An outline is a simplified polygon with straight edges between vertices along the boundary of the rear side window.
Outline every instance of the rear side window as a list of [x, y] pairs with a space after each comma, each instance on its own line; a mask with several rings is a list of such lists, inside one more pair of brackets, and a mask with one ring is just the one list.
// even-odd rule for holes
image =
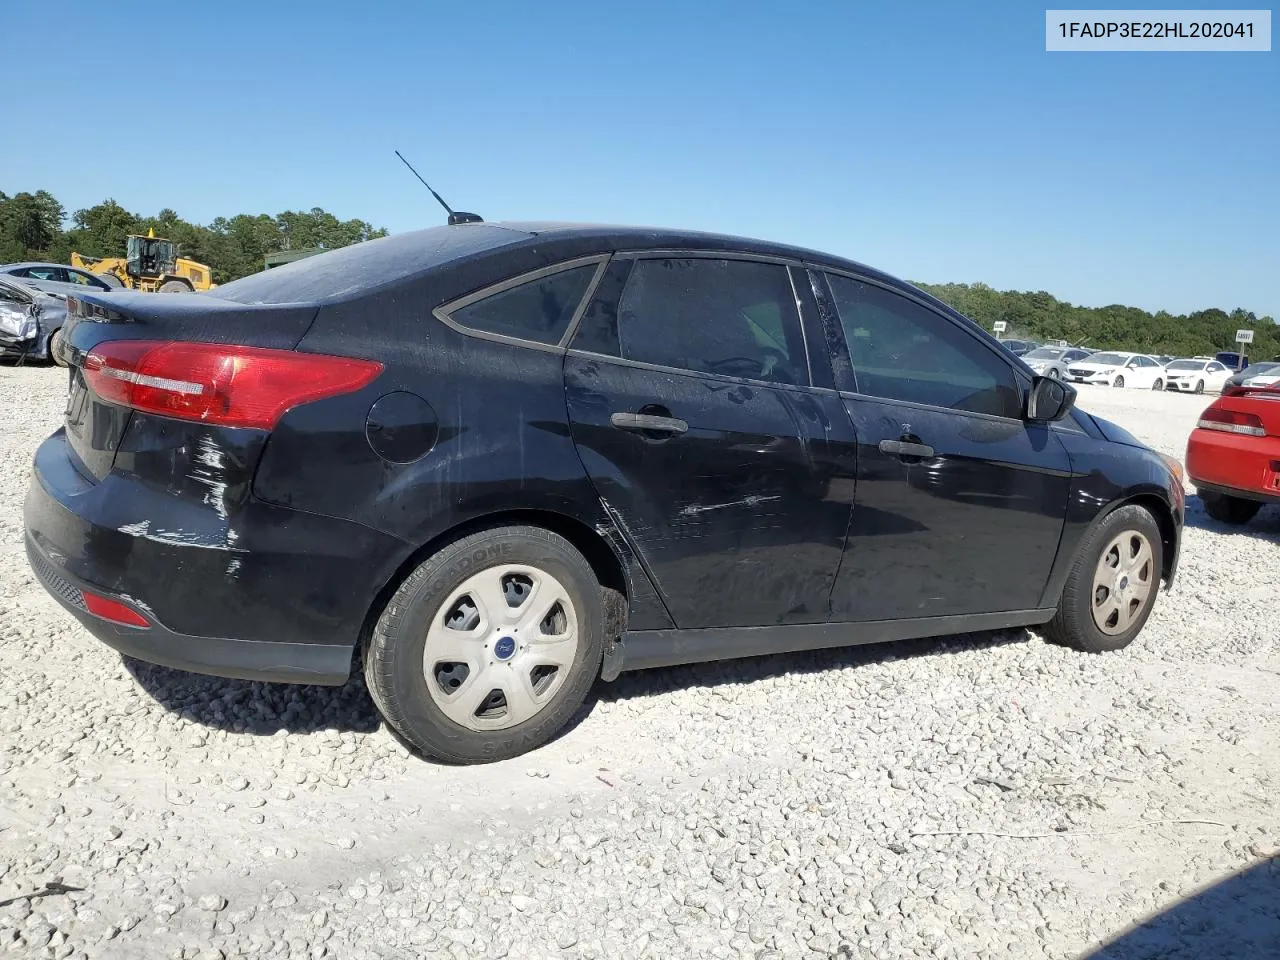
[[565, 333], [598, 267], [598, 263], [591, 262], [525, 281], [498, 291], [447, 309], [442, 314], [454, 323], [471, 330], [547, 344], [557, 343]]
[[662, 258], [637, 260], [619, 300], [617, 321], [619, 353], [623, 358], [667, 367], [786, 384], [807, 384], [808, 378], [794, 292], [785, 266], [778, 264], [742, 260], [703, 258]]
[[899, 294], [871, 284], [841, 276], [828, 276], [849, 349], [858, 391], [866, 395], [1011, 418], [1021, 417], [1021, 393], [1010, 364], [947, 318]]

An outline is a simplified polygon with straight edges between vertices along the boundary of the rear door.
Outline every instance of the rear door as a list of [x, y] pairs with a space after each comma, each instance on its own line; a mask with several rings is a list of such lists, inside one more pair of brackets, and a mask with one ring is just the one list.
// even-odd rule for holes
[[843, 402], [859, 441], [857, 492], [845, 554], [832, 597], [833, 619], [868, 621], [962, 615], [1037, 609], [1058, 547], [1070, 490], [1070, 465], [1066, 451], [1050, 426], [1022, 420], [1026, 382], [998, 348], [929, 304], [857, 275], [814, 274], [815, 291], [835, 307], [850, 363], [836, 372]]
[[789, 265], [779, 260], [682, 252], [618, 256], [612, 261], [583, 319], [565, 362], [567, 404], [573, 439], [595, 488], [652, 577], [677, 627], [724, 627], [824, 622], [851, 508], [855, 464], [852, 431], [834, 391], [811, 388], [810, 364]]

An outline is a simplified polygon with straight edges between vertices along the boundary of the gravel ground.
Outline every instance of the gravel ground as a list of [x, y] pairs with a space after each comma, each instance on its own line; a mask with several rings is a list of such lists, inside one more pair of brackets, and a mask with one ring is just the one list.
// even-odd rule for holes
[[[338, 689], [273, 686], [207, 678], [121, 661], [50, 601], [28, 571], [21, 545], [21, 509], [33, 447], [59, 423], [66, 375], [61, 370], [0, 367], [0, 951], [23, 957], [840, 957], [1066, 957], [1087, 953], [1153, 913], [1103, 957], [1280, 956], [1280, 651], [1277, 634], [1280, 511], [1269, 508], [1243, 531], [1215, 525], [1192, 497], [1179, 580], [1130, 650], [1098, 657], [1065, 651], [1023, 631], [648, 672], [605, 685], [569, 734], [530, 757], [482, 768], [440, 768], [412, 758], [379, 724], [360, 680]], [[1180, 456], [1204, 397], [1085, 389], [1081, 406], [1117, 420], [1159, 449]], [[1241, 871], [1239, 876], [1162, 914], [1182, 898]]]

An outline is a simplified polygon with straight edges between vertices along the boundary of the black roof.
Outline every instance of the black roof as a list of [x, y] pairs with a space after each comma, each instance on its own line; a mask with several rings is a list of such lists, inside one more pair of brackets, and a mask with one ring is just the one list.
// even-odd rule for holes
[[669, 228], [552, 222], [483, 222], [427, 228], [368, 241], [309, 257], [225, 284], [204, 295], [247, 303], [332, 302], [353, 298], [391, 284], [414, 278], [449, 263], [499, 250], [533, 247], [553, 242], [576, 250], [576, 255], [619, 250], [662, 249], [695, 249], [784, 257], [836, 269], [853, 270], [926, 296], [907, 283], [853, 261], [802, 248], [750, 238]]

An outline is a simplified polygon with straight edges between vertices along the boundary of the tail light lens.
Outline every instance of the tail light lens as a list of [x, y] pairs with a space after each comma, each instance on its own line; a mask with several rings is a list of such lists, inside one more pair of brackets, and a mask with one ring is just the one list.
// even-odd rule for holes
[[224, 426], [272, 429], [286, 411], [302, 404], [355, 391], [369, 384], [384, 368], [375, 361], [244, 346], [189, 342], [141, 341], [111, 341], [93, 348], [84, 359], [83, 372], [90, 387], [104, 400], [149, 413]]
[[90, 614], [109, 621], [129, 626], [143, 628], [150, 628], [149, 622], [133, 609], [121, 602], [86, 591], [82, 591], [83, 600], [86, 608]]
[[1261, 418], [1254, 414], [1220, 409], [1211, 407], [1202, 413], [1197, 427], [1206, 429], [1251, 436], [1265, 436], [1266, 434]]

